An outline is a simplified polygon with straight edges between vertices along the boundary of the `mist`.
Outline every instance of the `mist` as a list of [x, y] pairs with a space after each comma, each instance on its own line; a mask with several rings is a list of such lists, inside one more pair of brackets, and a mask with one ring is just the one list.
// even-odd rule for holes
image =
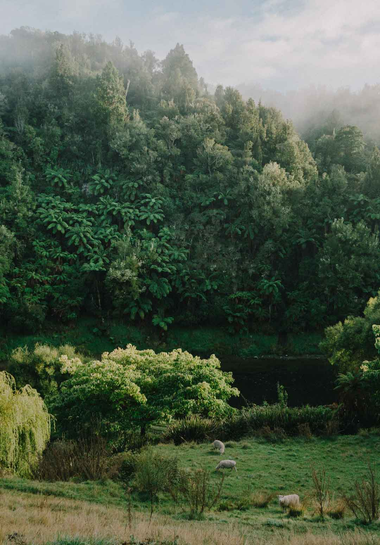
[[[150, 0], [137, 5], [129, 0], [59, 0], [53, 3], [42, 0], [27, 3], [23, 0], [5, 0], [2, 5], [0, 25], [0, 72], [19, 69], [42, 74], [53, 60], [57, 42], [69, 42], [72, 55], [77, 54], [75, 42], [84, 38], [93, 43], [107, 43], [130, 44], [130, 66], [148, 50], [157, 67], [177, 42], [183, 44], [198, 73], [209, 85], [210, 93], [219, 85], [236, 87], [246, 99], [251, 97], [257, 102], [280, 109], [284, 116], [292, 121], [300, 135], [310, 143], [323, 133], [345, 125], [356, 125], [362, 130], [367, 142], [380, 143], [380, 118], [378, 66], [380, 46], [380, 4], [375, 0], [359, 3], [354, 0], [338, 0], [332, 4], [329, 0], [240, 0], [176, 2], [165, 0], [158, 4]], [[85, 53], [92, 70], [100, 69], [104, 58], [93, 58], [90, 45]], [[39, 28], [27, 35], [24, 27]]]
[[[94, 71], [101, 70], [107, 60], [112, 60], [131, 82], [129, 100], [138, 108], [142, 89], [153, 73], [160, 74], [160, 59], [151, 51], [139, 52], [132, 42], [125, 46], [119, 37], [108, 43], [99, 35], [74, 32], [69, 35], [51, 31], [45, 31], [27, 28], [13, 29], [10, 34], [0, 36], [0, 75], [21, 73], [39, 78], [46, 77], [52, 65], [58, 48], [62, 43], [69, 50], [78, 72]], [[285, 91], [263, 86], [259, 78], [249, 83], [242, 83], [232, 86], [237, 88], [245, 99], [251, 98], [267, 107], [273, 107], [281, 111], [284, 117], [292, 121], [300, 136], [312, 146], [314, 141], [323, 134], [329, 134], [345, 125], [355, 125], [361, 130], [367, 143], [380, 145], [380, 84], [366, 84], [359, 90], [354, 90], [347, 86], [336, 89], [323, 84]], [[208, 91], [212, 94], [216, 88], [206, 77]], [[141, 71], [146, 74], [146, 83], [141, 81]], [[194, 61], [199, 76], [205, 76]], [[3, 100], [0, 96], [0, 109], [4, 109]]]
[[321, 85], [337, 89], [343, 86], [358, 91], [366, 84], [375, 85], [378, 81], [380, 5], [376, 0], [368, 0], [360, 3], [355, 0], [337, 0], [332, 3], [328, 0], [222, 0], [176, 2], [172, 0], [163, 0], [158, 3], [151, 0], [138, 3], [126, 0], [59, 0], [51, 3], [46, 0], [2, 0], [0, 34], [7, 35], [14, 29], [24, 26], [66, 34], [76, 32], [102, 36], [109, 43], [117, 36], [125, 43], [133, 42], [139, 51], [152, 50], [161, 60], [177, 42], [183, 44], [200, 74], [212, 85], [236, 86], [242, 82], [254, 82], [265, 88], [281, 92]]
[[354, 125], [361, 129], [368, 144], [374, 143], [378, 145], [380, 141], [380, 84], [366, 85], [359, 91], [354, 91], [347, 87], [340, 88], [335, 90], [324, 86], [311, 86], [307, 88], [282, 93], [272, 89], [266, 89], [259, 85], [253, 83], [236, 86], [245, 99], [252, 98], [257, 102], [261, 101], [263, 105], [274, 107], [280, 110], [284, 116], [292, 121], [296, 129], [302, 137], [310, 143], [323, 134], [331, 134], [333, 130], [348, 125]]

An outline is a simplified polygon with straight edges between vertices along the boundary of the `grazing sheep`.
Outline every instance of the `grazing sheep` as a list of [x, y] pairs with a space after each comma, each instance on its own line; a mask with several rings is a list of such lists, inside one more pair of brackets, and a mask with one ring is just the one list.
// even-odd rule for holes
[[225, 446], [222, 441], [216, 440], [212, 443], [212, 444], [214, 448], [218, 449], [221, 456], [225, 451]]
[[298, 495], [296, 494], [292, 494], [290, 495], [285, 495], [287, 496], [282, 495], [278, 495], [279, 505], [284, 509], [288, 507], [299, 506], [300, 504], [300, 500]]
[[233, 469], [236, 471], [237, 471], [236, 466], [236, 461], [232, 460], [224, 460], [220, 462], [219, 463], [215, 469], [215, 470], [224, 469]]

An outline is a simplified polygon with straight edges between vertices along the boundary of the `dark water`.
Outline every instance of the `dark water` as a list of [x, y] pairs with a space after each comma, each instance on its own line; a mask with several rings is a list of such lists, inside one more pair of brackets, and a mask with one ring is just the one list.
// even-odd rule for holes
[[277, 401], [277, 382], [283, 385], [288, 393], [288, 406], [315, 405], [323, 405], [332, 403], [337, 400], [337, 395], [334, 389], [335, 376], [333, 367], [323, 358], [310, 357], [284, 358], [257, 358], [245, 359], [228, 356], [221, 359], [222, 369], [226, 371], [232, 371], [235, 381], [234, 385], [241, 391], [241, 397], [230, 401], [232, 405], [239, 407], [245, 404], [244, 399], [253, 403], [260, 404], [264, 401], [271, 403]]

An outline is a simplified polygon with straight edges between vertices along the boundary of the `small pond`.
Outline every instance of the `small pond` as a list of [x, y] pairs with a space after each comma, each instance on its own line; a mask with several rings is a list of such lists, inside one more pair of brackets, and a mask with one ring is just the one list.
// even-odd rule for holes
[[231, 400], [232, 405], [239, 407], [245, 404], [244, 399], [252, 403], [261, 404], [264, 400], [271, 404], [277, 400], [277, 382], [283, 385], [288, 393], [288, 406], [315, 405], [325, 405], [337, 401], [337, 394], [334, 390], [335, 375], [334, 370], [327, 360], [321, 357], [272, 357], [250, 358], [245, 359], [231, 356], [220, 357], [223, 371], [232, 371], [235, 381], [234, 385], [241, 391], [241, 397]]

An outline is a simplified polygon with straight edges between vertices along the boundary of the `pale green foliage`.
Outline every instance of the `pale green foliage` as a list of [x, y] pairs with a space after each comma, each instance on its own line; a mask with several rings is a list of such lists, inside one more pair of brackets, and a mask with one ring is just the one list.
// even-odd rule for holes
[[142, 283], [139, 277], [140, 270], [144, 265], [141, 253], [141, 245], [137, 243], [133, 246], [130, 239], [125, 238], [114, 245], [118, 252], [118, 257], [112, 262], [106, 277], [106, 284], [112, 293], [115, 307], [125, 307], [125, 303], [130, 298], [137, 299], [142, 291]]
[[292, 191], [300, 187], [299, 183], [290, 176], [276, 163], [271, 162], [265, 166], [262, 173], [259, 177], [257, 182], [253, 187], [253, 198], [255, 206], [251, 212], [251, 215], [255, 222], [261, 223], [264, 227], [265, 233], [271, 229], [280, 232], [287, 227], [291, 220], [291, 210], [289, 198]]
[[27, 385], [20, 390], [16, 390], [14, 378], [6, 372], [0, 372], [0, 469], [14, 471], [23, 476], [28, 476], [42, 453], [50, 437], [51, 420], [44, 403], [37, 391]]
[[59, 393], [52, 400], [53, 413], [57, 415], [59, 424], [70, 434], [74, 435], [84, 430], [99, 431], [109, 437], [116, 437], [126, 431], [136, 427], [136, 419], [147, 402], [146, 396], [142, 393], [138, 383], [140, 372], [134, 368], [126, 368], [116, 362], [104, 357], [101, 361], [94, 361], [86, 365], [78, 366], [72, 377], [62, 383]]
[[214, 172], [226, 170], [232, 163], [233, 158], [231, 153], [226, 146], [223, 146], [215, 142], [214, 138], [205, 138], [205, 139], [202, 145], [197, 151], [197, 159], [195, 163], [198, 167], [211, 176]]
[[76, 75], [77, 67], [69, 49], [64, 44], [60, 44], [60, 46], [56, 49], [55, 60], [51, 70], [49, 82], [51, 86], [57, 94], [57, 95], [62, 97], [68, 95], [73, 85], [73, 76]]
[[58, 348], [47, 345], [37, 343], [32, 351], [27, 347], [19, 347], [12, 351], [9, 365], [9, 369], [15, 378], [18, 386], [23, 386], [26, 384], [30, 384], [34, 387], [45, 397], [50, 395], [55, 392], [62, 381], [75, 371], [78, 366], [83, 365], [80, 354], [77, 353], [75, 348], [68, 344], [60, 346]]
[[183, 417], [193, 414], [217, 418], [225, 416], [234, 410], [226, 403], [230, 397], [239, 395], [239, 391], [231, 386], [233, 381], [232, 374], [221, 372], [219, 360], [213, 355], [208, 359], [201, 359], [179, 349], [168, 353], [164, 352], [157, 354], [152, 350], [139, 350], [129, 344], [126, 349], [119, 348], [110, 353], [104, 353], [101, 360], [82, 366], [78, 366], [72, 377], [62, 384], [59, 395], [55, 398], [54, 411], [60, 417], [63, 426], [75, 433], [75, 424], [84, 427], [93, 419], [107, 427], [111, 435], [138, 428], [143, 430], [152, 423], [168, 421], [174, 417]]
[[232, 410], [226, 402], [231, 397], [239, 394], [238, 390], [230, 385], [233, 381], [232, 374], [221, 371], [220, 361], [213, 355], [208, 359], [202, 359], [197, 356], [193, 356], [188, 352], [177, 349], [169, 353], [163, 352], [157, 354], [152, 350], [137, 350], [133, 345], [128, 345], [126, 349], [117, 349], [110, 353], [103, 354], [102, 358], [116, 362], [130, 369], [137, 369], [140, 373], [139, 386], [148, 398], [148, 410], [153, 410], [153, 414], [157, 412], [163, 417], [182, 417], [192, 414], [199, 414], [204, 416], [221, 417]]
[[318, 172], [316, 164], [306, 143], [301, 141], [290, 122], [285, 123], [286, 141], [279, 144], [277, 144], [276, 161], [277, 162], [298, 181], [302, 183], [317, 179], [318, 175]]

